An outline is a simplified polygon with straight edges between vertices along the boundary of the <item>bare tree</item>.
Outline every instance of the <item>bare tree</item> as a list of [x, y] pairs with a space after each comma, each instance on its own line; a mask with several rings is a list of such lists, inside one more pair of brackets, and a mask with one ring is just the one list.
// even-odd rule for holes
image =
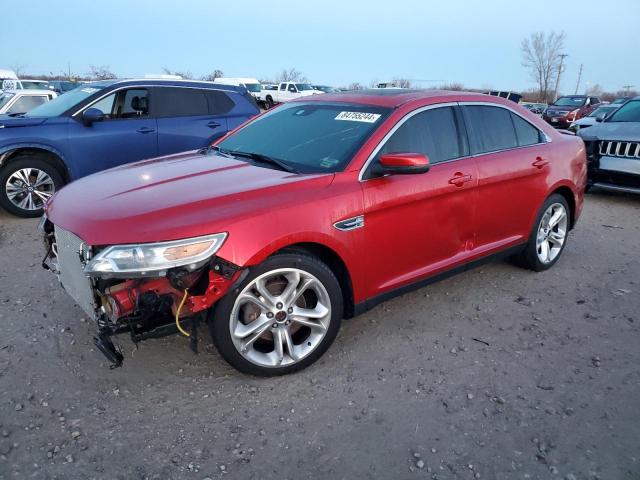
[[275, 79], [276, 83], [285, 82], [303, 82], [303, 83], [308, 81], [306, 77], [302, 73], [298, 71], [294, 68], [288, 69], [283, 69], [280, 73], [276, 75]]
[[218, 69], [215, 69], [214, 71], [201, 77], [201, 80], [208, 81], [213, 81], [217, 78], [220, 78], [224, 76], [224, 72]]
[[162, 67], [162, 70], [164, 74], [178, 76], [184, 79], [193, 79], [193, 74], [188, 70], [182, 71], [172, 70], [167, 67]]
[[461, 91], [465, 90], [465, 88], [463, 84], [456, 82], [452, 82], [448, 83], [444, 83], [439, 89], [443, 90], [456, 91]]
[[100, 80], [104, 80], [117, 78], [117, 75], [111, 71], [108, 65], [104, 65], [98, 66], [90, 65], [90, 70], [88, 76], [94, 79]]
[[539, 95], [539, 100], [545, 102], [549, 101], [553, 91], [552, 84], [554, 77], [559, 71], [561, 59], [560, 55], [564, 46], [565, 35], [564, 32], [557, 33], [553, 32], [546, 34], [543, 32], [537, 32], [532, 34], [527, 38], [523, 39], [521, 44], [522, 60], [522, 65], [530, 71], [531, 76], [538, 85]]
[[349, 83], [348, 90], [363, 90], [364, 88], [364, 87], [361, 83], [357, 82], [354, 82], [350, 84]]
[[11, 70], [13, 70], [17, 77], [20, 78], [24, 76], [25, 76], [26, 71], [25, 70], [25, 66], [22, 64], [15, 63], [11, 65], [10, 66]]
[[410, 79], [404, 78], [397, 78], [397, 77], [393, 79], [393, 83], [394, 83], [396, 87], [403, 88], [412, 88], [412, 83]]
[[603, 95], [604, 92], [602, 87], [598, 84], [594, 84], [587, 88], [587, 89], [585, 93], [586, 95], [597, 96], [599, 97]]

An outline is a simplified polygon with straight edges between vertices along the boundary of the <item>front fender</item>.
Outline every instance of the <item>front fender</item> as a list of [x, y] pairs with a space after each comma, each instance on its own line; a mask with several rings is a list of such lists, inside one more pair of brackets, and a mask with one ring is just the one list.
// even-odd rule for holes
[[33, 142], [27, 141], [25, 142], [17, 142], [4, 145], [0, 148], [0, 167], [4, 165], [7, 160], [10, 156], [10, 153], [20, 149], [28, 149], [43, 150], [51, 153], [57, 156], [63, 164], [70, 179], [71, 177], [66, 158], [64, 154], [57, 148], [49, 144], [38, 142]]

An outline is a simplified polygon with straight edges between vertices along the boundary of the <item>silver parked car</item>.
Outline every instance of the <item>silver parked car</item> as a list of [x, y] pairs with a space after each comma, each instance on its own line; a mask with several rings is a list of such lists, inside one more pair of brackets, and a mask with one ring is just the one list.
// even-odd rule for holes
[[621, 106], [618, 104], [607, 104], [599, 107], [587, 116], [579, 119], [571, 123], [568, 129], [576, 134], [579, 130], [595, 125], [599, 121], [601, 121], [611, 114]]
[[26, 113], [34, 108], [55, 98], [57, 94], [51, 90], [21, 89], [23, 90], [5, 90], [0, 95], [0, 114], [15, 114]]

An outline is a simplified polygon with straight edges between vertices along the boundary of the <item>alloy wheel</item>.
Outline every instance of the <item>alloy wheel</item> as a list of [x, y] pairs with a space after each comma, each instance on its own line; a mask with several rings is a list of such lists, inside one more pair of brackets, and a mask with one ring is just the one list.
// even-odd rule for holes
[[536, 250], [539, 260], [544, 264], [548, 264], [552, 262], [557, 258], [561, 251], [566, 239], [568, 223], [568, 218], [566, 208], [560, 203], [553, 203], [547, 208], [540, 221], [537, 234], [536, 243]]
[[53, 179], [45, 171], [35, 168], [22, 168], [12, 173], [8, 178], [5, 185], [5, 191], [7, 197], [11, 203], [22, 210], [31, 211], [39, 210], [43, 208], [47, 200], [52, 196], [55, 191], [55, 185]]
[[247, 360], [262, 367], [273, 368], [296, 364], [307, 356], [321, 343], [327, 332], [331, 318], [331, 302], [326, 288], [313, 274], [296, 268], [283, 268], [270, 271], [258, 277], [249, 283], [236, 298], [231, 314], [229, 327], [233, 343], [238, 352]]

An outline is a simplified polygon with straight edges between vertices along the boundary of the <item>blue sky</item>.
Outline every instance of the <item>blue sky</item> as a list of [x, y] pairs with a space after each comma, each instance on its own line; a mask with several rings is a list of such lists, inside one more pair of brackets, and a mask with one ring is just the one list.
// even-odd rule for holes
[[535, 2], [491, 0], [479, 1], [441, 1], [395, 0], [389, 1], [333, 0], [311, 1], [251, 0], [233, 2], [216, 0], [148, 1], [111, 0], [106, 2], [33, 0], [13, 3], [6, 10], [0, 35], [0, 69], [19, 64], [32, 73], [64, 72], [70, 62], [72, 72], [87, 73], [90, 65], [107, 65], [122, 78], [160, 72], [163, 65], [174, 70], [188, 70], [198, 76], [219, 68], [228, 76], [271, 77], [284, 68], [295, 67], [314, 82], [342, 86], [357, 80], [364, 84], [399, 77], [437, 82], [420, 82], [424, 87], [445, 82], [459, 82], [469, 87], [522, 90], [535, 86], [521, 64], [520, 41], [533, 31], [566, 31], [565, 53], [569, 55], [560, 90], [567, 94], [574, 91], [581, 62], [584, 66], [581, 89], [589, 82], [614, 91], [629, 83], [640, 89], [639, 37], [640, 0], [622, 0], [569, 2], [540, 0]]

